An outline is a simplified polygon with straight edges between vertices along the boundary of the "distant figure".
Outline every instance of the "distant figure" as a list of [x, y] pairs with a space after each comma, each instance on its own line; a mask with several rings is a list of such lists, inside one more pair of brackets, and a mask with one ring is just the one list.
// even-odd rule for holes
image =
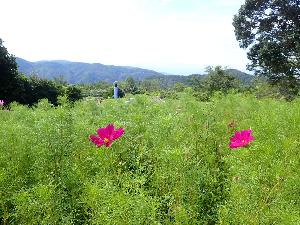
[[118, 90], [117, 81], [116, 81], [113, 83], [114, 87], [114, 93], [113, 98], [116, 98], [114, 99], [118, 98]]

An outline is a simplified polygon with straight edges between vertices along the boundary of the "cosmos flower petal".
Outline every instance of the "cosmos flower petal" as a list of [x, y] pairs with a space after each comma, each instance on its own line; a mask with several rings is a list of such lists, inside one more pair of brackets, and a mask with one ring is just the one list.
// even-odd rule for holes
[[241, 131], [241, 133], [242, 137], [247, 138], [250, 136], [252, 131], [250, 130], [252, 129], [247, 129], [249, 130], [245, 130]]
[[119, 128], [119, 129], [113, 132], [112, 140], [113, 139], [114, 140], [120, 137], [124, 132], [123, 128]]
[[240, 140], [238, 139], [234, 136], [232, 137], [230, 137], [230, 142], [237, 142], [235, 141]]
[[96, 129], [98, 130], [96, 131], [98, 135], [101, 139], [108, 138], [109, 136], [109, 135], [106, 128], [98, 128], [100, 129]]
[[113, 124], [108, 124], [105, 129], [106, 129], [108, 135], [111, 136], [113, 134], [114, 128]]
[[236, 131], [234, 137], [238, 139], [241, 139], [242, 137], [241, 132]]
[[90, 135], [89, 138], [93, 143], [99, 147], [103, 145], [104, 143], [101, 139], [94, 135]]
[[89, 135], [89, 139], [94, 143], [97, 143], [99, 138], [94, 135]]
[[235, 133], [231, 138], [230, 136], [230, 144], [227, 146], [230, 148], [236, 148], [246, 146], [250, 143], [249, 142], [253, 140], [254, 138], [251, 134], [252, 130], [250, 129], [246, 130], [243, 130], [239, 132], [237, 130]]
[[107, 141], [109, 142], [104, 143], [106, 147], [110, 147], [110, 146], [112, 142], [111, 141]]
[[89, 138], [93, 143], [99, 147], [103, 145], [107, 146], [105, 147], [110, 147], [110, 146], [112, 143], [112, 141], [118, 138], [122, 135], [124, 131], [123, 128], [120, 128], [116, 130], [114, 130], [114, 126], [113, 124], [109, 124], [105, 127], [103, 127], [96, 130], [98, 136], [94, 135], [90, 135]]

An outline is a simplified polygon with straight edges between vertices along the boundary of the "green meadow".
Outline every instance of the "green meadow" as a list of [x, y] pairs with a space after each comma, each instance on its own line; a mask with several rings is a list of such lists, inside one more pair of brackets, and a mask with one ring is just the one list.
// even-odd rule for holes
[[[272, 99], [256, 99], [253, 95], [241, 94], [215, 95], [210, 102], [198, 102], [187, 91], [179, 94], [178, 99], [161, 99], [155, 96], [135, 95], [131, 101], [127, 99], [108, 99], [101, 102], [91, 98], [70, 104], [64, 98], [60, 98], [60, 105], [54, 107], [46, 100], [41, 100], [34, 108], [12, 103], [9, 110], [3, 108], [0, 112], [0, 224], [7, 224], [121, 224], [284, 224], [291, 225], [300, 223], [300, 98], [290, 102]], [[88, 138], [90, 134], [95, 134], [97, 129], [105, 126], [112, 122], [116, 128], [123, 127], [125, 133], [113, 142], [109, 149], [104, 146], [97, 148]], [[234, 149], [228, 147], [230, 137], [237, 131], [251, 128], [254, 139], [248, 146]]]

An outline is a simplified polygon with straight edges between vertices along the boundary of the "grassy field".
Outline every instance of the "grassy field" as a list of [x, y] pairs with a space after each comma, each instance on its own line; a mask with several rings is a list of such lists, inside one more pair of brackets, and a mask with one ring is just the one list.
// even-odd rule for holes
[[[13, 104], [10, 111], [0, 109], [0, 223], [7, 224], [177, 224], [300, 224], [300, 99], [290, 102], [269, 99], [258, 100], [251, 96], [232, 94], [225, 97], [215, 96], [211, 102], [199, 102], [187, 93], [182, 93], [179, 99], [161, 99], [149, 96], [135, 96], [129, 103], [125, 99], [97, 101], [89, 100], [78, 102], [71, 106], [61, 98], [62, 106], [53, 107], [44, 99], [34, 108]], [[116, 128], [123, 127], [125, 133], [109, 147], [97, 148], [88, 138], [92, 133], [112, 122]], [[242, 130], [251, 128], [254, 139], [247, 147], [232, 149], [228, 148], [229, 140], [236, 130]]]

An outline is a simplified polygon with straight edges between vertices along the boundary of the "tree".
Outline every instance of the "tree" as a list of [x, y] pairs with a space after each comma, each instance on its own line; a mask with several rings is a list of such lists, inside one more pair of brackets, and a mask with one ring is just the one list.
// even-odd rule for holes
[[176, 92], [183, 92], [186, 87], [186, 85], [184, 85], [184, 84], [180, 82], [176, 82], [173, 86], [172, 89]]
[[230, 89], [235, 89], [239, 88], [239, 82], [236, 78], [231, 75], [224, 69], [220, 66], [215, 66], [217, 67], [209, 67], [206, 69], [207, 75], [205, 76], [200, 76], [194, 75], [192, 76], [190, 81], [194, 91], [194, 95], [201, 101], [208, 101], [213, 94], [218, 91], [223, 92], [221, 93], [227, 94]]
[[234, 16], [233, 23], [235, 30], [236, 39], [238, 40], [241, 48], [248, 49], [248, 59], [252, 62], [248, 65], [248, 69], [253, 70], [255, 74], [267, 77], [270, 83], [284, 87], [284, 91], [289, 95], [297, 94], [299, 89], [300, 69], [300, 0], [246, 0], [244, 4], [240, 8], [238, 14]]
[[124, 91], [127, 93], [135, 94], [139, 94], [140, 92], [139, 88], [138, 88], [136, 83], [134, 79], [130, 76], [126, 79], [125, 83], [125, 87]]
[[159, 91], [160, 89], [160, 87], [158, 79], [148, 78], [146, 78], [141, 81], [140, 86], [142, 90], [142, 92], [152, 92]]
[[202, 80], [202, 84], [204, 89], [211, 94], [215, 92], [215, 91], [219, 91], [226, 94], [230, 89], [233, 89], [238, 88], [239, 84], [236, 78], [230, 75], [220, 66], [215, 66], [217, 67], [208, 67], [207, 69], [208, 75]]
[[31, 75], [28, 80], [31, 88], [30, 89], [29, 96], [30, 96], [26, 103], [27, 104], [31, 105], [38, 102], [41, 99], [46, 98], [53, 104], [57, 105], [58, 103], [57, 99], [59, 95], [64, 95], [63, 91], [62, 86], [58, 86], [54, 81], [43, 79], [35, 75]]
[[74, 102], [78, 100], [82, 99], [82, 95], [81, 91], [78, 87], [74, 86], [68, 86], [66, 90], [66, 93], [67, 97], [70, 102]]
[[22, 80], [19, 75], [18, 72], [16, 61], [14, 56], [8, 53], [7, 49], [3, 46], [3, 42], [1, 38], [0, 40], [0, 99], [2, 99], [6, 102], [10, 102], [18, 99], [20, 88], [22, 85]]

